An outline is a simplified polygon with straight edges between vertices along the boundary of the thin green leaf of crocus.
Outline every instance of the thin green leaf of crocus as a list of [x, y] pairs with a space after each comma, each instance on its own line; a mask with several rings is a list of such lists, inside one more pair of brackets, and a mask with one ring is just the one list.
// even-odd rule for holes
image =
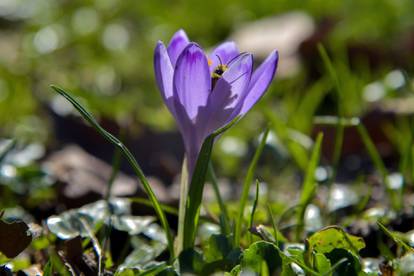
[[243, 185], [242, 193], [239, 207], [238, 211], [238, 215], [236, 223], [234, 239], [235, 243], [233, 244], [237, 245], [240, 243], [241, 231], [245, 206], [246, 205], [250, 188], [254, 175], [255, 170], [259, 159], [266, 143], [269, 132], [269, 128], [267, 128], [264, 133], [261, 140], [259, 145], [249, 166]]
[[240, 116], [238, 116], [225, 126], [217, 130], [208, 136], [204, 141], [198, 157], [191, 181], [188, 196], [186, 203], [186, 207], [184, 223], [183, 250], [193, 247], [199, 218], [199, 214], [205, 180], [211, 156], [212, 149], [215, 138], [223, 133], [239, 121]]
[[228, 214], [227, 209], [221, 196], [220, 193], [217, 180], [213, 166], [210, 160], [208, 171], [209, 177], [218, 203], [220, 208], [220, 217], [222, 233], [225, 235], [229, 235], [230, 233], [230, 226]]
[[99, 124], [95, 119], [88, 111], [84, 109], [82, 105], [77, 102], [74, 98], [61, 88], [51, 84], [51, 88], [61, 95], [71, 103], [75, 107], [85, 120], [89, 123], [106, 139], [117, 147], [118, 147], [133, 169], [138, 178], [142, 184], [144, 188], [163, 227], [167, 238], [171, 261], [175, 257], [173, 240], [169, 225], [160, 203], [157, 198], [145, 176], [140, 167], [138, 163], [126, 146], [118, 139], [104, 129]]
[[304, 181], [302, 189], [302, 193], [300, 199], [300, 207], [298, 211], [298, 225], [296, 234], [296, 238], [298, 239], [302, 231], [304, 223], [304, 217], [305, 211], [308, 205], [314, 196], [317, 186], [315, 180], [315, 171], [319, 163], [323, 134], [319, 133], [312, 151], [311, 157], [309, 162]]
[[[258, 204], [259, 198], [259, 182], [260, 181], [256, 180], [256, 191], [255, 198], [253, 204], [250, 218], [249, 223], [249, 228], [251, 229], [253, 227], [254, 219], [255, 212]], [[250, 239], [250, 243], [252, 243], [252, 236], [250, 233], [249, 237]]]

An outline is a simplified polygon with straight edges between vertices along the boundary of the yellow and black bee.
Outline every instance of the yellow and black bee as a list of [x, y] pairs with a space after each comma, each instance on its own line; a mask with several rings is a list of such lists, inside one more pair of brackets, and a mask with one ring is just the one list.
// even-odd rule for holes
[[215, 69], [212, 74], [212, 89], [214, 88], [217, 82], [221, 77], [223, 74], [228, 68], [229, 67], [225, 64], [223, 64], [221, 59], [217, 54], [217, 57], [220, 63]]

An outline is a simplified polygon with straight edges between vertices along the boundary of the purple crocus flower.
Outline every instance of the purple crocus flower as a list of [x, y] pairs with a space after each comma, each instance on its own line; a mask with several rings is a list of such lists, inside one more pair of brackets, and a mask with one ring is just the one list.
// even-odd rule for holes
[[206, 137], [219, 128], [224, 126], [236, 117], [249, 111], [265, 92], [270, 84], [275, 74], [278, 61], [278, 53], [274, 50], [257, 69], [253, 72], [253, 59], [252, 54], [239, 52], [234, 42], [225, 42], [215, 48], [211, 54], [207, 56], [201, 47], [194, 42], [190, 42], [184, 30], [179, 30], [172, 38], [167, 48], [160, 40], [157, 44], [154, 56], [154, 64], [156, 80], [164, 101], [169, 110], [175, 118], [183, 138], [187, 157], [189, 174], [191, 176], [203, 142]]

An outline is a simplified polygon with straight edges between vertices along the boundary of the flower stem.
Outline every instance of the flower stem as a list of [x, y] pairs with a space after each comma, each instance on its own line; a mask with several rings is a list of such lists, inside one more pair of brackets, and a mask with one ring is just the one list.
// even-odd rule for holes
[[238, 116], [231, 121], [231, 122], [209, 135], [204, 141], [198, 156], [189, 187], [188, 196], [186, 199], [184, 226], [183, 244], [182, 249], [185, 250], [193, 247], [194, 245], [198, 224], [203, 191], [206, 177], [211, 156], [213, 145], [216, 137], [223, 133], [232, 126], [237, 123], [240, 117]]
[[179, 255], [183, 248], [184, 227], [184, 223], [186, 211], [186, 202], [188, 195], [189, 185], [187, 165], [187, 158], [185, 157], [183, 161], [181, 177], [180, 186], [179, 212], [178, 215], [178, 232], [177, 237], [175, 243], [175, 250], [177, 255]]

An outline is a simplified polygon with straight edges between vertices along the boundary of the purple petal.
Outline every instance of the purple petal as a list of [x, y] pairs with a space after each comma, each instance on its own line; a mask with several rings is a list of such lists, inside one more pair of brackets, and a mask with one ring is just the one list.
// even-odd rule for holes
[[197, 45], [191, 42], [183, 51], [177, 61], [174, 72], [173, 85], [174, 98], [180, 103], [175, 105], [185, 109], [189, 119], [194, 121], [198, 114], [200, 108], [206, 105], [208, 97], [210, 91], [211, 81], [207, 60], [203, 50]]
[[171, 39], [169, 44], [168, 47], [168, 53], [171, 60], [171, 63], [173, 67], [174, 67], [179, 56], [184, 49], [189, 43], [189, 40], [185, 32], [181, 29], [175, 33]]
[[185, 108], [178, 100], [176, 103], [177, 116], [176, 116], [178, 127], [182, 136], [184, 144], [187, 160], [187, 166], [190, 178], [191, 179], [192, 174], [203, 142], [206, 137], [205, 132], [205, 124], [199, 122], [199, 118], [192, 120], [189, 118]]
[[212, 53], [209, 55], [210, 67], [211, 73], [218, 65], [223, 64], [227, 64], [232, 60], [239, 55], [239, 51], [235, 43], [233, 42], [224, 42], [214, 49]]
[[269, 86], [274, 77], [276, 70], [278, 62], [278, 53], [275, 49], [266, 59], [255, 71], [252, 76], [247, 93], [243, 101], [243, 104], [239, 114], [243, 115], [250, 110], [255, 103], [261, 98]]
[[166, 105], [172, 114], [175, 116], [175, 108], [173, 102], [173, 73], [174, 71], [172, 66], [166, 49], [163, 43], [159, 41], [156, 46], [154, 54], [154, 64], [155, 76], [158, 87], [161, 92], [162, 97]]
[[209, 98], [208, 105], [208, 115], [209, 117], [207, 121], [206, 128], [207, 135], [231, 121], [236, 116], [230, 116], [233, 114], [237, 114], [241, 107], [240, 101], [242, 100], [251, 78], [253, 63], [253, 58], [251, 54], [243, 54], [235, 60], [227, 71], [225, 71], [221, 78], [218, 80], [216, 85]]

